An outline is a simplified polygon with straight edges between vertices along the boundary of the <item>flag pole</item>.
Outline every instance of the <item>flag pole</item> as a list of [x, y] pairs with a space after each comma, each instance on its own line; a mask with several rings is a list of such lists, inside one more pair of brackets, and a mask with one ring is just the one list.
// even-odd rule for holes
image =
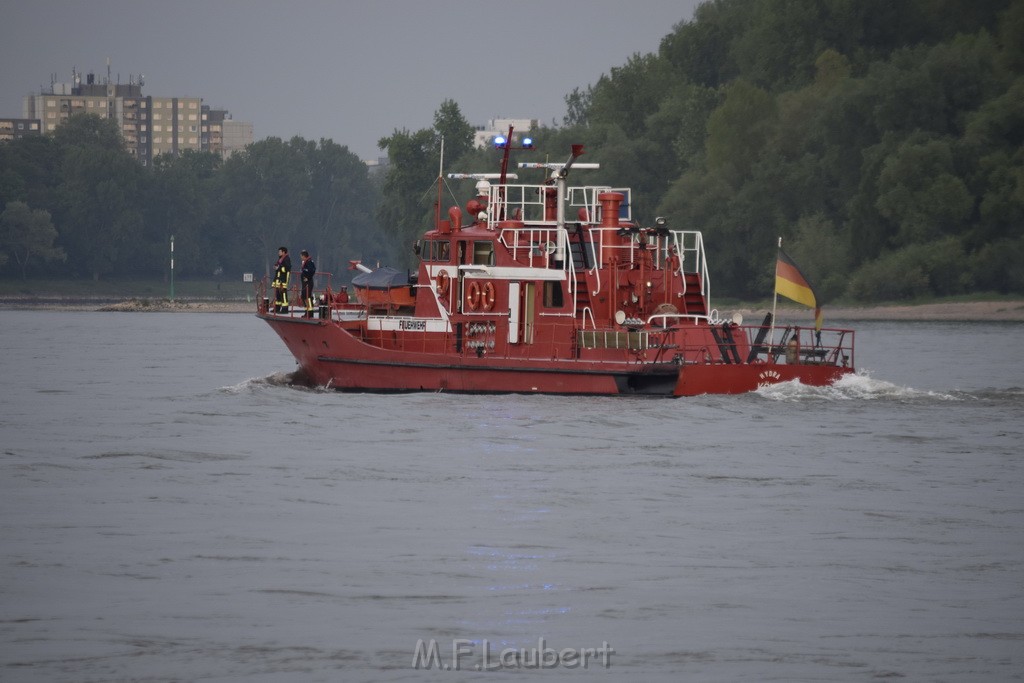
[[782, 237], [778, 237], [776, 264], [775, 268], [776, 274], [776, 278], [773, 282], [774, 297], [773, 298], [772, 316], [770, 333], [769, 338], [772, 351], [772, 358], [775, 358], [774, 348], [775, 344], [774, 334], [775, 328], [778, 295], [777, 286], [777, 277], [779, 254], [778, 252], [781, 251]]

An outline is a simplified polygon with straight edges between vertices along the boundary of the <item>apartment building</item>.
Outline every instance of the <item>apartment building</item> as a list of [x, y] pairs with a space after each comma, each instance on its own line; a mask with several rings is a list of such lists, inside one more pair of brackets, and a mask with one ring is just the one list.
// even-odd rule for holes
[[127, 150], [143, 165], [150, 165], [154, 157], [164, 154], [178, 155], [188, 150], [217, 152], [226, 157], [253, 141], [252, 123], [231, 122], [232, 134], [226, 140], [223, 131], [225, 121], [231, 120], [227, 110], [212, 110], [197, 97], [160, 97], [142, 95], [143, 78], [131, 76], [127, 84], [111, 82], [108, 65], [108, 77], [101, 82], [91, 73], [84, 75], [73, 70], [71, 83], [51, 83], [50, 92], [26, 96], [23, 101], [23, 115], [21, 119], [0, 119], [0, 141], [28, 134], [49, 134], [72, 115], [79, 113], [89, 113], [118, 122]]
[[22, 137], [40, 134], [40, 124], [38, 120], [32, 119], [8, 118], [0, 118], [0, 142], [13, 140]]

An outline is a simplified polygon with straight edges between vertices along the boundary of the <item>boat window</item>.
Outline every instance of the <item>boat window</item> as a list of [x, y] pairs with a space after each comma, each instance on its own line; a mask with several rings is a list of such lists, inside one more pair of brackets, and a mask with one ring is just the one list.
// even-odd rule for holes
[[494, 265], [494, 260], [493, 243], [489, 241], [479, 241], [474, 243], [473, 265]]
[[466, 264], [466, 242], [461, 240], [457, 242], [458, 255], [458, 259], [457, 263], [462, 264]]
[[548, 308], [562, 308], [564, 304], [562, 283], [555, 281], [546, 281], [544, 284], [544, 306]]
[[419, 253], [421, 257], [422, 261], [428, 262], [432, 260], [432, 241], [426, 240], [422, 243], [422, 247]]
[[450, 244], [446, 241], [439, 241], [436, 243], [437, 249], [437, 254], [435, 260], [442, 262], [448, 262], [450, 259]]

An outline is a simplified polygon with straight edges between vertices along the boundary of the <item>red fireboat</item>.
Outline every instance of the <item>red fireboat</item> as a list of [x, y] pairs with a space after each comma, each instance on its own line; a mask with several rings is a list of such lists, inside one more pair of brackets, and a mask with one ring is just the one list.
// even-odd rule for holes
[[854, 371], [854, 331], [776, 326], [770, 311], [760, 325], [743, 325], [739, 315], [723, 320], [710, 304], [710, 282], [701, 232], [671, 229], [661, 217], [647, 228], [634, 218], [630, 189], [596, 185], [568, 186], [569, 172], [596, 169], [598, 164], [576, 163], [584, 149], [575, 145], [566, 163], [520, 163], [519, 168], [543, 170], [546, 177], [540, 184], [515, 184], [516, 176], [507, 172], [512, 133], [510, 128], [499, 174], [448, 174], [449, 179], [476, 179], [476, 195], [463, 210], [453, 205], [442, 220], [440, 176], [435, 224], [417, 244], [419, 263], [416, 273], [357, 265], [363, 272], [352, 279], [355, 301], [327, 285], [317, 297], [316, 318], [294, 305], [286, 312], [276, 312], [266, 280], [258, 285], [258, 315], [276, 331], [314, 385], [349, 391], [440, 391], [485, 393], [628, 394], [672, 397], [749, 392], [768, 385], [796, 380], [806, 385], [825, 386]]

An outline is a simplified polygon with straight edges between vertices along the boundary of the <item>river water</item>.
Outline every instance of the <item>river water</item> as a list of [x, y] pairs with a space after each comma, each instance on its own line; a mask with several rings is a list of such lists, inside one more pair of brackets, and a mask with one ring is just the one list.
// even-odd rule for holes
[[7, 681], [393, 681], [506, 679], [522, 674], [642, 681], [1020, 680], [1024, 667], [1024, 369], [1020, 356], [1021, 324], [857, 323], [859, 375], [827, 390], [785, 385], [744, 396], [665, 399], [343, 394], [290, 386], [294, 362], [272, 331], [250, 314], [0, 312], [3, 385], [0, 403], [0, 679]]

